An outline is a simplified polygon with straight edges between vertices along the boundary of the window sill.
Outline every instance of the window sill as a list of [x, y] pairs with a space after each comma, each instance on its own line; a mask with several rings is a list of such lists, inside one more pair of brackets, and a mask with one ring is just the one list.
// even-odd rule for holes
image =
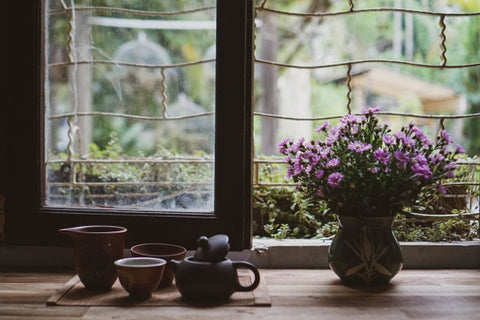
[[[295, 239], [275, 240], [277, 239], [253, 239], [253, 248], [249, 251], [244, 251], [240, 253], [231, 253], [232, 259], [237, 259], [247, 260], [262, 268], [328, 268], [328, 248], [331, 241], [319, 240]], [[464, 242], [401, 242], [402, 252], [404, 256], [404, 269], [430, 269], [442, 268], [447, 269], [480, 268], [480, 241], [466, 241]]]
[[[260, 268], [328, 268], [327, 258], [330, 241], [319, 240], [291, 239], [280, 240], [272, 239], [254, 239], [252, 249], [238, 252], [231, 252], [228, 257], [234, 260], [243, 260], [251, 262]], [[438, 243], [422, 242], [401, 242], [404, 259], [404, 269], [476, 269], [480, 268], [480, 241], [467, 241], [463, 242], [442, 242]], [[0, 244], [0, 267], [73, 267], [73, 256], [72, 249], [68, 247], [9, 246]], [[190, 250], [187, 255], [194, 254]]]

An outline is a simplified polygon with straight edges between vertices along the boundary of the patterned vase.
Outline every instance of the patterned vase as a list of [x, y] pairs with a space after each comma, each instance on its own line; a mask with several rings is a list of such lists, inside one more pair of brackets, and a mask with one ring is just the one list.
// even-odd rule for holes
[[354, 285], [385, 285], [400, 271], [403, 265], [403, 259], [401, 249], [392, 231], [392, 224], [395, 217], [353, 217], [339, 216], [340, 227], [329, 248], [329, 252], [328, 256], [329, 266], [340, 278], [345, 284]]

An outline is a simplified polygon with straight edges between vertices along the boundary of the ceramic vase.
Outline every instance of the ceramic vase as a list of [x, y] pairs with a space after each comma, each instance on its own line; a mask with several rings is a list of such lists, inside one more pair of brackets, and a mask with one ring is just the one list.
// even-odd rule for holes
[[340, 227], [329, 248], [328, 258], [329, 266], [340, 278], [343, 283], [351, 285], [364, 285], [368, 286], [377, 285], [386, 285], [401, 269], [403, 265], [403, 258], [400, 246], [392, 231], [392, 224], [395, 217], [355, 217], [339, 216]]

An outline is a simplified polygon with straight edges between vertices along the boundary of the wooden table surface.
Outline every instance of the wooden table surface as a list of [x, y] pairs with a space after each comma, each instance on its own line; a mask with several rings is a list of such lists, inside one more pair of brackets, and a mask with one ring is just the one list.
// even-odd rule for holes
[[45, 306], [46, 300], [59, 289], [73, 276], [73, 272], [39, 272], [0, 270], [0, 319], [150, 319], [274, 319], [370, 319], [480, 319], [480, 270], [402, 270], [392, 281], [391, 285], [382, 289], [362, 290], [343, 286], [331, 270], [269, 270], [263, 269], [260, 274], [267, 285], [272, 303], [272, 307], [134, 307], [83, 307]]

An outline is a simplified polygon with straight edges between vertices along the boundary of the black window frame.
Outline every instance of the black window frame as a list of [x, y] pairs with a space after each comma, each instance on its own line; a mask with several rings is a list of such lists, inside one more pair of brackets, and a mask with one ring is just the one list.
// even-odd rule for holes
[[253, 21], [253, 0], [217, 0], [216, 118], [215, 167], [215, 196], [214, 215], [201, 213], [183, 214], [172, 212], [162, 214], [134, 211], [123, 211], [113, 212], [109, 209], [47, 208], [42, 205], [41, 187], [44, 182], [41, 177], [43, 166], [43, 107], [43, 65], [42, 13], [44, 1], [30, 0], [26, 1], [2, 1], [2, 41], [4, 45], [2, 67], [7, 86], [3, 95], [0, 121], [2, 145], [0, 159], [0, 193], [5, 195], [6, 201], [5, 205], [6, 219], [5, 227], [7, 243], [19, 245], [56, 245], [69, 243], [57, 230], [63, 227], [96, 224], [122, 225], [128, 228], [127, 245], [143, 242], [165, 242], [181, 244], [191, 249], [195, 247], [197, 238], [201, 235], [226, 234], [230, 236], [230, 245], [234, 251], [251, 247], [252, 129]]

